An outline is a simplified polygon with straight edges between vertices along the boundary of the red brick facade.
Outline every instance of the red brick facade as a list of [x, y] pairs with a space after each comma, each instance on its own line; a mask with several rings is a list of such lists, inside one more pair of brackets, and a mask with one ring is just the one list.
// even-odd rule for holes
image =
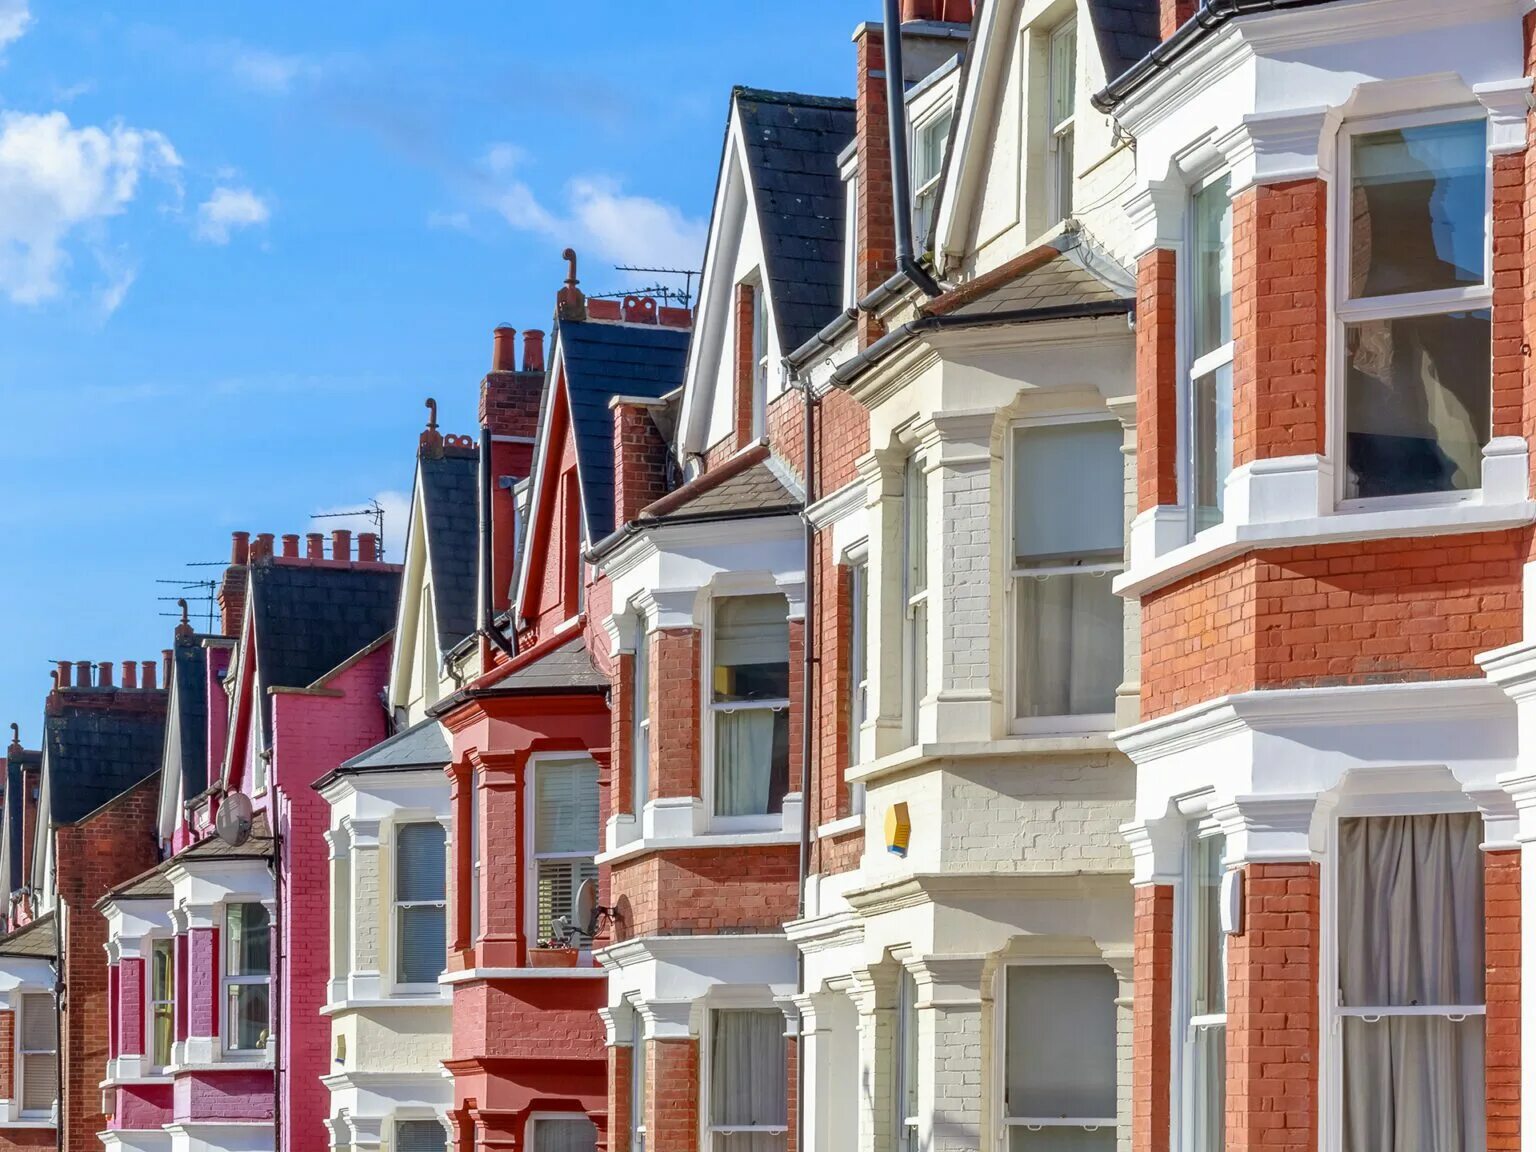
[[1176, 252], [1157, 248], [1143, 256], [1138, 264], [1136, 352], [1137, 372], [1137, 406], [1138, 512], [1178, 503], [1177, 459], [1178, 431], [1178, 379], [1176, 323], [1177, 273]]
[[1519, 850], [1487, 851], [1484, 862], [1486, 996], [1485, 1049], [1485, 1071], [1487, 1146], [1490, 1152], [1517, 1152], [1520, 1147], [1521, 969], [1521, 866]]
[[1146, 885], [1134, 889], [1133, 961], [1136, 989], [1133, 1005], [1133, 1083], [1138, 1086], [1132, 1103], [1132, 1147], [1138, 1152], [1169, 1152], [1171, 1102], [1166, 1087], [1171, 1083], [1172, 1057], [1172, 1014], [1175, 892], [1170, 885]]

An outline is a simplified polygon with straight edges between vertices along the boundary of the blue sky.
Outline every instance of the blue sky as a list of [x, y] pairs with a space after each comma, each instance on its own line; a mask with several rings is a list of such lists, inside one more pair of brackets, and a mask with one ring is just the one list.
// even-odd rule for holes
[[[347, 0], [325, 4], [100, 0], [0, 0], [0, 396], [5, 422], [0, 472], [0, 724], [15, 719], [35, 747], [51, 660], [151, 659], [169, 642], [165, 579], [218, 572], [185, 564], [226, 558], [231, 530], [302, 532], [339, 524], [310, 522], [315, 512], [405, 498], [426, 395], [439, 399], [444, 430], [470, 432], [494, 324], [547, 328], [566, 243], [578, 247], [587, 291], [627, 287], [613, 263], [698, 263], [732, 83], [841, 95], [852, 90], [851, 30], [879, 5], [825, 0], [520, 3]], [[398, 560], [403, 524], [395, 514], [385, 530]]]

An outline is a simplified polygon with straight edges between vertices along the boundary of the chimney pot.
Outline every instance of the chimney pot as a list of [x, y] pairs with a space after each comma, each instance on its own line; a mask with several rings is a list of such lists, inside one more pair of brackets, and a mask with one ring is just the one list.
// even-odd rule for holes
[[299, 555], [299, 536], [296, 534], [284, 534], [282, 538], [282, 554], [284, 557], [295, 558]]
[[306, 535], [306, 557], [311, 560], [324, 560], [324, 538], [323, 533], [313, 532]]
[[358, 562], [371, 563], [378, 559], [378, 536], [373, 533], [361, 533], [357, 540], [357, 558]]
[[516, 372], [516, 329], [502, 324], [493, 330], [493, 355], [492, 372]]
[[351, 557], [351, 531], [344, 529], [337, 529], [332, 531], [332, 559], [336, 561], [348, 561]]
[[251, 533], [243, 531], [237, 531], [232, 533], [231, 563], [235, 565], [243, 565], [248, 563]]
[[523, 338], [523, 371], [531, 373], [542, 373], [545, 369], [544, 344], [545, 333], [540, 330], [534, 329], [525, 331]]
[[88, 661], [76, 661], [75, 666], [76, 673], [75, 680], [76, 686], [82, 688], [89, 688], [92, 684], [92, 664]]
[[107, 688], [113, 686], [113, 681], [114, 667], [113, 662], [107, 661], [97, 663], [98, 673], [98, 687]]
[[132, 661], [124, 661], [122, 668], [122, 687], [126, 690], [137, 690], [138, 684], [137, 672], [139, 667]]
[[[142, 661], [141, 666], [141, 689], [147, 691], [154, 691], [156, 687], [156, 663], [152, 661]], [[165, 681], [169, 684], [169, 672]]]
[[72, 664], [68, 661], [58, 661], [57, 668], [55, 687], [66, 689], [72, 687]]
[[260, 558], [265, 559], [274, 556], [274, 544], [275, 536], [271, 533], [261, 533], [257, 538], [259, 553]]

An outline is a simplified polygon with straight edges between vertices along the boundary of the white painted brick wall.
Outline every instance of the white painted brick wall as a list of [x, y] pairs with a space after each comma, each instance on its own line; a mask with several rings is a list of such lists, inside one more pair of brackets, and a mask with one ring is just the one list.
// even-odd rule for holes
[[942, 515], [936, 540], [930, 550], [934, 571], [942, 574], [942, 657], [941, 682], [944, 688], [968, 691], [986, 691], [990, 683], [990, 645], [992, 606], [991, 568], [992, 558], [990, 464], [981, 463], [944, 466], [938, 474]]

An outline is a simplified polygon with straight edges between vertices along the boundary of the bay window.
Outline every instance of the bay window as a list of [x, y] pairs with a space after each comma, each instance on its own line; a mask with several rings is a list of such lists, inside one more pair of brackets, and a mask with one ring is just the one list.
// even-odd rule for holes
[[395, 860], [395, 929], [396, 951], [395, 978], [397, 983], [409, 985], [434, 985], [446, 966], [446, 831], [439, 822], [401, 824], [397, 829]]
[[1051, 34], [1049, 52], [1049, 125], [1050, 207], [1052, 220], [1059, 221], [1071, 218], [1074, 209], [1073, 190], [1074, 173], [1077, 42], [1077, 23], [1072, 19]]
[[1190, 294], [1189, 355], [1186, 424], [1188, 501], [1191, 511], [1195, 533], [1221, 523], [1224, 515], [1224, 485], [1233, 468], [1232, 211], [1230, 176], [1223, 175], [1205, 182], [1192, 196], [1189, 263]]
[[1183, 1067], [1183, 1145], [1186, 1152], [1220, 1152], [1224, 1147], [1224, 1123], [1226, 1059], [1226, 937], [1220, 921], [1220, 892], [1226, 852], [1226, 838], [1218, 833], [1203, 833], [1197, 829], [1187, 844], [1182, 908], [1185, 961], [1183, 967], [1185, 1017], [1181, 1047]]
[[781, 812], [788, 785], [789, 737], [789, 642], [786, 599], [776, 594], [722, 598], [714, 601], [711, 700], [714, 723], [713, 811], [719, 817], [761, 816]]
[[919, 1034], [916, 1004], [917, 990], [915, 980], [910, 972], [903, 968], [898, 980], [896, 1031], [896, 1072], [895, 1085], [897, 1146], [898, 1152], [920, 1152], [919, 1116]]
[[531, 1130], [529, 1144], [532, 1152], [595, 1152], [597, 1134], [595, 1126], [587, 1115], [536, 1115], [530, 1119], [529, 1126]]
[[595, 860], [600, 840], [598, 767], [590, 760], [538, 761], [533, 772], [532, 851], [535, 892], [533, 933], [537, 941], [554, 940], [560, 932], [555, 918], [570, 916], [575, 894], [585, 880], [598, 878]]
[[266, 1049], [270, 1027], [271, 931], [269, 911], [262, 903], [251, 902], [228, 905], [225, 910], [224, 1039], [226, 1050], [232, 1052], [260, 1052]]
[[651, 721], [650, 698], [650, 637], [642, 631], [633, 659], [634, 685], [632, 701], [632, 809], [637, 821], [642, 817], [649, 790], [650, 733]]
[[1121, 601], [1112, 591], [1112, 575], [1124, 567], [1124, 460], [1120, 425], [1114, 421], [1095, 420], [1021, 426], [1014, 430], [1012, 448], [1013, 488], [1013, 584], [1015, 635], [1015, 714], [1026, 723], [1046, 718], [1097, 717], [1114, 713], [1115, 693], [1123, 677], [1124, 628]]
[[1342, 272], [1337, 317], [1343, 359], [1344, 499], [1364, 499], [1452, 494], [1480, 488], [1482, 451], [1491, 434], [1491, 286], [1487, 258], [1488, 152], [1486, 120], [1458, 120], [1356, 126], [1341, 134], [1340, 161], [1347, 201], [1339, 207], [1346, 247], [1337, 262]]
[[1111, 969], [1101, 964], [1015, 965], [1005, 968], [1003, 1121], [1007, 1152], [1113, 1152], [1116, 1146], [1118, 1114], [1117, 1077], [1117, 1009], [1118, 983]]
[[708, 1057], [708, 1081], [709, 1152], [781, 1152], [786, 1146], [788, 1127], [788, 1101], [784, 1014], [775, 1010], [718, 1010], [711, 1012]]
[[1340, 819], [1337, 836], [1337, 998], [1334, 1057], [1340, 1080], [1343, 1152], [1409, 1152], [1427, 1147], [1449, 1152], [1473, 1152], [1485, 1148], [1484, 1037], [1484, 931], [1482, 818], [1476, 813]]
[[914, 194], [913, 219], [913, 244], [921, 251], [927, 242], [933, 221], [953, 117], [953, 105], [947, 105], [914, 127], [911, 165]]
[[151, 946], [149, 1002], [149, 1019], [150, 1025], [149, 1048], [151, 1063], [154, 1068], [163, 1069], [170, 1064], [173, 1040], [175, 999], [174, 992], [174, 966], [173, 955], [174, 941], [170, 939], [154, 939]]
[[20, 1112], [25, 1117], [41, 1117], [51, 1114], [57, 1102], [59, 1082], [58, 1063], [58, 1024], [56, 1003], [52, 993], [23, 993], [20, 998], [20, 1021], [17, 1033], [20, 1077]]
[[[862, 730], [868, 715], [869, 646], [868, 642], [869, 588], [867, 563], [861, 561], [850, 566], [850, 616], [848, 693], [849, 697], [849, 744], [848, 765], [857, 765], [861, 758]], [[851, 786], [851, 813], [860, 815], [864, 808], [864, 785], [859, 781]]]
[[443, 1125], [435, 1119], [395, 1120], [395, 1138], [394, 1145], [396, 1152], [443, 1152], [448, 1143]]
[[918, 708], [927, 691], [927, 634], [928, 580], [927, 529], [927, 476], [920, 456], [915, 454], [907, 459], [904, 488], [904, 524], [902, 541], [904, 622], [903, 638], [905, 697], [904, 713], [907, 739], [913, 744], [918, 740]]

